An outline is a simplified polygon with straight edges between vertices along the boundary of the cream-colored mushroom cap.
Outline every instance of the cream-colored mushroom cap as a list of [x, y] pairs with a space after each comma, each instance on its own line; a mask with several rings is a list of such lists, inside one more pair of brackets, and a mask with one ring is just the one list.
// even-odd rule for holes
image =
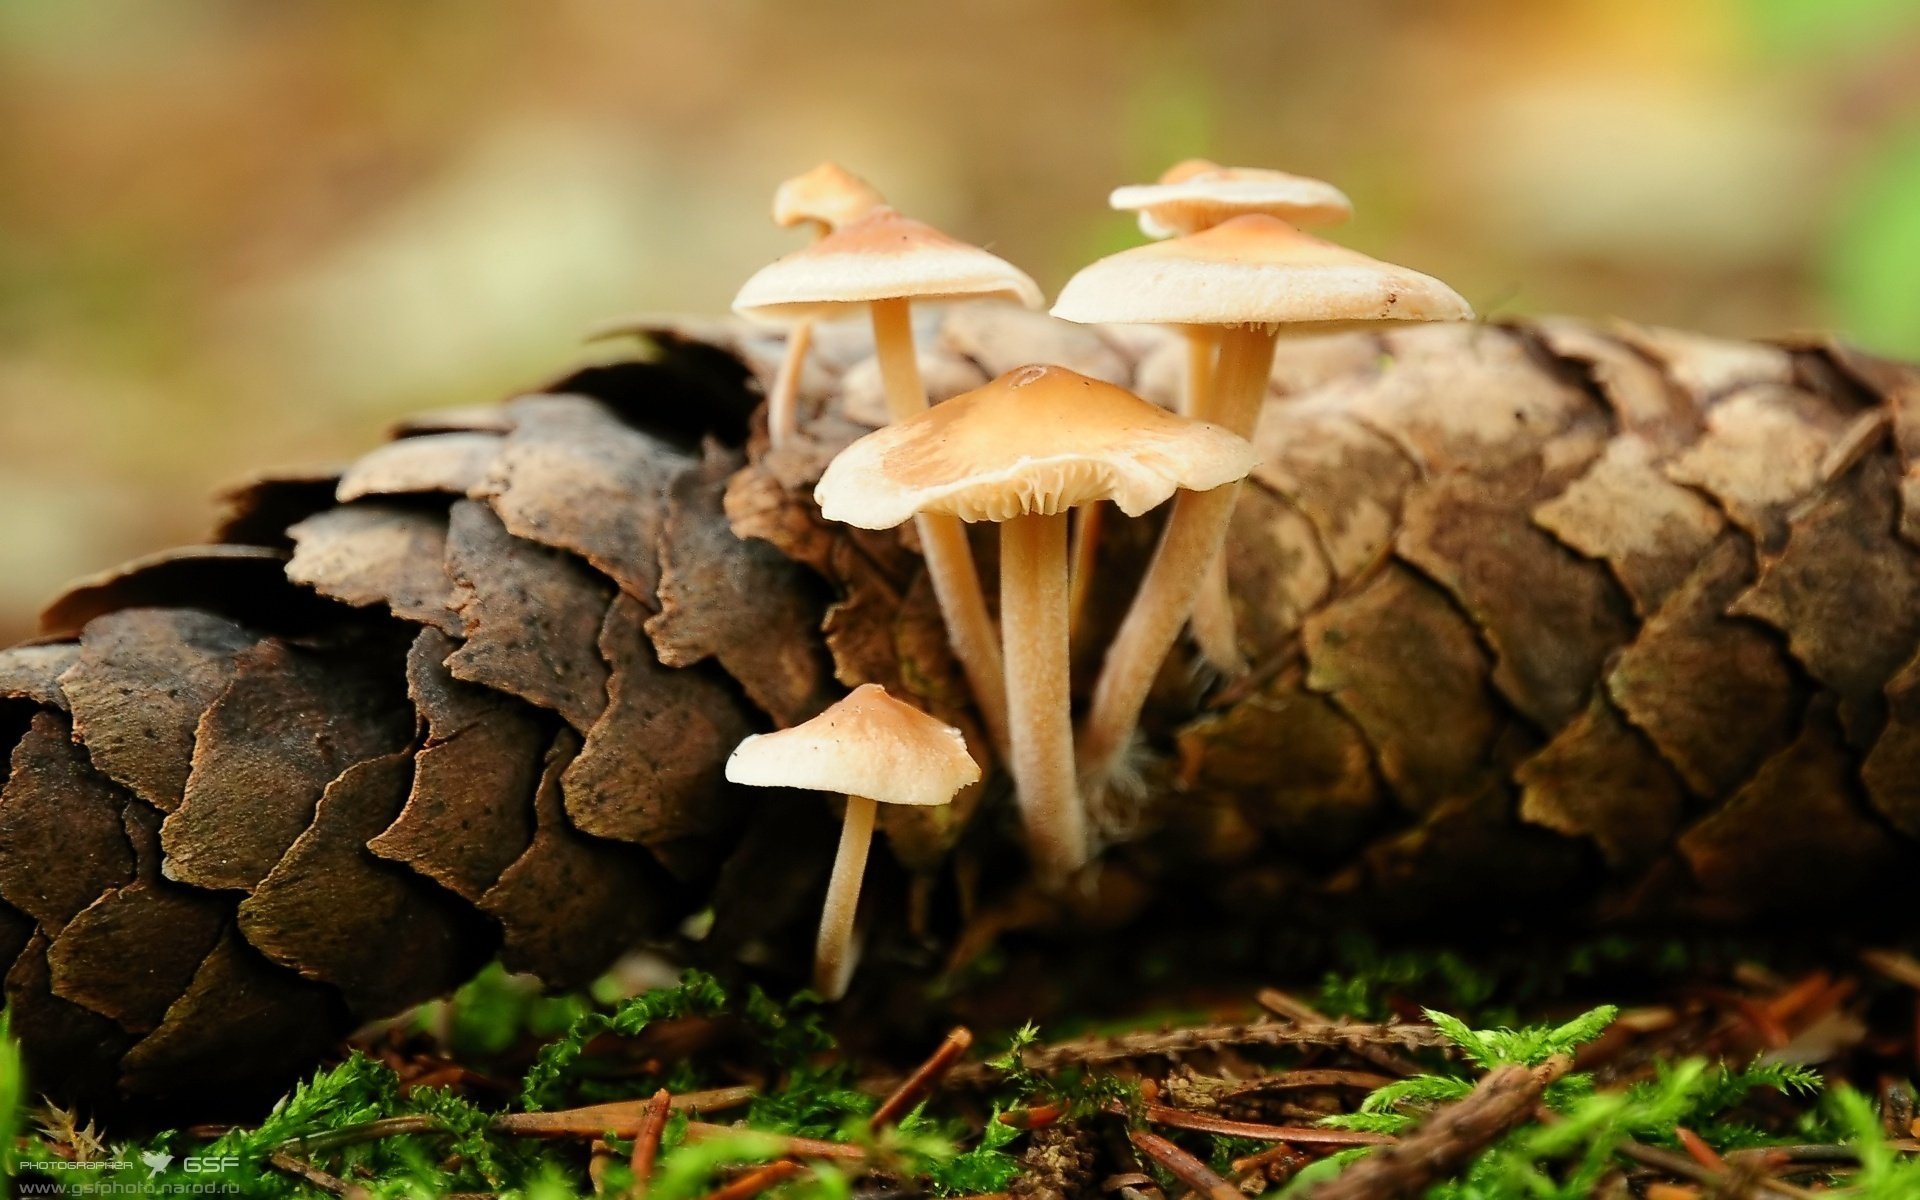
[[1155, 185], [1129, 185], [1112, 191], [1109, 204], [1117, 210], [1138, 212], [1141, 229], [1147, 236], [1159, 238], [1196, 232], [1242, 214], [1266, 214], [1300, 225], [1334, 224], [1352, 217], [1352, 204], [1346, 195], [1333, 185], [1317, 179], [1268, 169], [1224, 167], [1204, 159], [1190, 159], [1171, 167]]
[[1435, 278], [1311, 236], [1276, 218], [1257, 214], [1237, 217], [1195, 234], [1129, 249], [1092, 263], [1070, 279], [1052, 309], [1053, 316], [1084, 323], [1142, 323], [1229, 326], [1470, 319], [1472, 308], [1457, 292]]
[[830, 318], [878, 300], [903, 299], [931, 302], [964, 299], [1005, 298], [1036, 308], [1042, 301], [1038, 287], [1024, 272], [994, 255], [884, 207], [767, 266], [748, 279], [734, 300], [734, 311], [747, 317], [778, 323]]
[[784, 181], [776, 190], [772, 208], [773, 220], [786, 228], [811, 221], [829, 231], [852, 223], [885, 203], [884, 198], [871, 184], [832, 162], [825, 162], [807, 172]]
[[1224, 428], [1176, 416], [1122, 388], [1057, 366], [1028, 366], [855, 441], [831, 462], [816, 487], [815, 498], [826, 518], [863, 528], [892, 528], [923, 512], [947, 513], [968, 521], [998, 521], [1024, 514], [1053, 514], [1099, 499], [1111, 500], [1128, 515], [1137, 515], [1169, 499], [1178, 488], [1206, 491], [1246, 476], [1257, 462], [1252, 445]]
[[878, 684], [865, 684], [809, 721], [780, 731], [745, 738], [729, 758], [725, 770], [727, 780], [749, 786], [796, 788], [848, 794], [883, 803], [929, 806], [947, 804], [957, 792], [980, 779], [980, 768], [968, 752], [962, 732], [892, 697]]

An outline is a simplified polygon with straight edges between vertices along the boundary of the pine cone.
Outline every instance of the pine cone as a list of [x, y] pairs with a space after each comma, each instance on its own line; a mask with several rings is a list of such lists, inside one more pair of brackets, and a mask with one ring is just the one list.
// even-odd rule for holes
[[[833, 453], [878, 417], [878, 379], [862, 336], [821, 333], [802, 385], [814, 415], [800, 444], [768, 451], [751, 415], [779, 342], [717, 324], [645, 333], [645, 355], [588, 368], [501, 407], [430, 413], [339, 474], [265, 477], [237, 491], [215, 544], [161, 554], [75, 588], [47, 610], [44, 640], [0, 653], [0, 742], [12, 755], [0, 809], [0, 937], [6, 993], [38, 1087], [92, 1100], [278, 1089], [355, 1023], [448, 991], [488, 958], [570, 985], [711, 906], [712, 932], [678, 952], [799, 968], [837, 828], [828, 804], [745, 798], [721, 778], [723, 757], [746, 732], [804, 720], [849, 686], [874, 680], [975, 731], [910, 535], [830, 528], [811, 505], [811, 484]], [[1097, 814], [1109, 847], [1099, 895], [1061, 906], [1024, 888], [1004, 779], [944, 810], [893, 812], [875, 874], [869, 973], [970, 952], [1005, 930], [1211, 911], [1251, 923], [1317, 909], [1364, 921], [1449, 901], [1577, 920], [1714, 919], [1858, 902], [1913, 868], [1920, 825], [1920, 372], [1829, 344], [1774, 346], [1552, 320], [1286, 342], [1230, 547], [1234, 604], [1251, 674], [1223, 682], [1172, 661], [1148, 715], [1140, 785]], [[922, 364], [935, 394], [951, 394], [1026, 361], [1054, 361], [1164, 398], [1184, 361], [1171, 341], [975, 305], [948, 314]], [[1117, 620], [1155, 533], [1152, 519], [1109, 523], [1083, 668]]]

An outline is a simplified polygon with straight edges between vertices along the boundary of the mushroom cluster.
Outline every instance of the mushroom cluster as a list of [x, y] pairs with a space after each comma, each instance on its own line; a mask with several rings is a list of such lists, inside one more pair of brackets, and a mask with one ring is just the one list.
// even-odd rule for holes
[[[1257, 465], [1252, 443], [1279, 336], [1396, 322], [1470, 320], [1470, 306], [1443, 282], [1306, 234], [1300, 227], [1344, 220], [1352, 205], [1333, 185], [1300, 176], [1193, 160], [1174, 166], [1157, 183], [1116, 189], [1112, 207], [1134, 213], [1152, 242], [1092, 263], [1068, 281], [1051, 312], [1071, 322], [1174, 325], [1187, 339], [1189, 364], [1181, 412], [1169, 412], [1121, 388], [1046, 363], [1019, 367], [984, 386], [930, 407], [920, 375], [910, 305], [993, 298], [1039, 307], [1039, 288], [1012, 264], [888, 208], [871, 187], [830, 163], [784, 184], [774, 210], [780, 223], [813, 222], [823, 236], [750, 277], [733, 305], [740, 315], [790, 326], [789, 358], [770, 398], [770, 437], [785, 441], [797, 427], [792, 395], [811, 321], [863, 313], [870, 319], [891, 424], [854, 442], [825, 468], [814, 497], [826, 519], [875, 530], [914, 524], [951, 644], [994, 752], [1008, 766], [1035, 876], [1056, 889], [1079, 877], [1096, 852], [1088, 802], [1114, 786], [1154, 680], [1189, 623], [1201, 655], [1223, 674], [1245, 669], [1236, 644], [1223, 553], [1240, 481]], [[940, 803], [978, 776], [958, 733], [869, 685], [806, 725], [746, 741], [728, 768], [736, 781], [848, 792], [847, 821], [823, 922], [815, 975], [823, 994], [844, 992], [854, 957], [855, 902], [877, 802]], [[1155, 551], [1078, 717], [1068, 674], [1069, 641], [1104, 505], [1135, 517], [1171, 501]], [[999, 524], [999, 621], [991, 616], [965, 526]], [[881, 768], [839, 746], [884, 741]], [[1069, 512], [1082, 514], [1070, 549]]]

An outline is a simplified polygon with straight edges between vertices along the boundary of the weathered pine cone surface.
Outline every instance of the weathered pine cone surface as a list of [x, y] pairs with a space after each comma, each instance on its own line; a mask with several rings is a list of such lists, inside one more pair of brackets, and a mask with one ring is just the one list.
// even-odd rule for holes
[[[778, 339], [719, 321], [637, 332], [637, 347], [500, 406], [427, 413], [345, 470], [264, 477], [235, 491], [214, 543], [161, 554], [77, 587], [49, 608], [41, 641], [0, 652], [0, 741], [12, 762], [0, 800], [0, 941], [7, 1001], [41, 1087], [91, 1101], [280, 1087], [354, 1025], [450, 990], [492, 956], [559, 985], [582, 983], [631, 946], [664, 937], [679, 954], [801, 972], [837, 821], [818, 797], [744, 796], [721, 778], [725, 754], [746, 733], [807, 718], [855, 683], [878, 682], [979, 737], [910, 536], [827, 527], [810, 487], [835, 451], [882, 418], [877, 373], [863, 334], [822, 329], [803, 379], [804, 441], [769, 453], [754, 408], [782, 350]], [[1534, 921], [1742, 921], [1780, 910], [1831, 911], [1909, 881], [1920, 854], [1920, 371], [1826, 343], [1773, 345], [1547, 319], [1283, 342], [1230, 546], [1233, 602], [1251, 673], [1224, 681], [1181, 656], [1164, 670], [1137, 759], [1141, 778], [1097, 814], [1108, 848], [1096, 881], [1063, 904], [1026, 889], [1006, 782], [997, 774], [950, 809], [888, 813], [863, 980], [934, 971], [1001, 938], [1185, 921], [1261, 923], [1318, 914], [1364, 923], [1453, 903]], [[1053, 361], [1170, 401], [1184, 358], [1173, 340], [1150, 331], [1088, 329], [1005, 308], [972, 305], [926, 321], [921, 365], [936, 399], [1030, 361]], [[1076, 646], [1085, 677], [1124, 606], [1155, 529], [1110, 520], [1095, 602]], [[675, 932], [710, 908], [698, 942]]]

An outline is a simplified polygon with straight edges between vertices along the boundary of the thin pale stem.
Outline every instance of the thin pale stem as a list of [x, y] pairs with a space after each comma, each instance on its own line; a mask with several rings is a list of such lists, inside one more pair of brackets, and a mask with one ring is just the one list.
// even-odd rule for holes
[[844, 997], [855, 966], [855, 920], [878, 807], [874, 800], [850, 795], [847, 800], [843, 827], [829, 882], [816, 949], [815, 988], [828, 1001]]
[[1077, 648], [1083, 633], [1085, 609], [1092, 592], [1092, 584], [1097, 572], [1099, 542], [1108, 506], [1105, 502], [1096, 500], [1075, 510], [1071, 546], [1069, 609], [1070, 632]]
[[1067, 549], [1068, 522], [1065, 514], [1023, 515], [1002, 523], [1001, 598], [1008, 668], [1009, 711], [1012, 727], [1011, 765], [1031, 858], [1041, 879], [1061, 883], [1086, 863], [1088, 852], [1085, 819], [1075, 772], [1069, 676]]
[[1191, 326], [1183, 330], [1187, 350], [1188, 368], [1181, 410], [1181, 414], [1198, 419], [1210, 419], [1207, 415], [1210, 408], [1209, 396], [1213, 384], [1217, 351], [1220, 341], [1219, 331], [1211, 326]]
[[[952, 651], [963, 671], [995, 752], [1005, 758], [1010, 748], [1005, 680], [998, 637], [985, 603], [984, 593], [962, 522], [946, 514], [920, 514], [915, 522], [931, 583], [943, 617]], [[900, 421], [928, 408], [913, 341], [909, 305], [906, 300], [882, 300], [871, 305], [876, 350], [891, 419]]]
[[[1232, 609], [1225, 553], [1220, 553], [1210, 564], [1188, 625], [1201, 656], [1219, 673], [1231, 678], [1243, 675], [1249, 667], [1238, 646], [1235, 617]], [[1191, 418], [1213, 420], [1212, 390], [1221, 332], [1213, 327], [1195, 326], [1184, 329], [1188, 362], [1183, 412]]]
[[811, 321], [803, 321], [794, 325], [789, 332], [784, 355], [768, 396], [768, 427], [772, 446], [777, 449], [789, 444], [798, 433], [798, 394], [801, 376], [810, 350], [813, 326]]
[[[1105, 788], [1131, 738], [1157, 674], [1192, 612], [1212, 561], [1220, 554], [1238, 495], [1238, 482], [1208, 491], [1179, 493], [1149, 569], [1109, 650], [1093, 694], [1079, 742], [1081, 774], [1091, 789]], [[1274, 333], [1265, 329], [1234, 329], [1224, 336], [1217, 370], [1211, 419], [1242, 436], [1250, 436], [1263, 398], [1274, 351]]]

